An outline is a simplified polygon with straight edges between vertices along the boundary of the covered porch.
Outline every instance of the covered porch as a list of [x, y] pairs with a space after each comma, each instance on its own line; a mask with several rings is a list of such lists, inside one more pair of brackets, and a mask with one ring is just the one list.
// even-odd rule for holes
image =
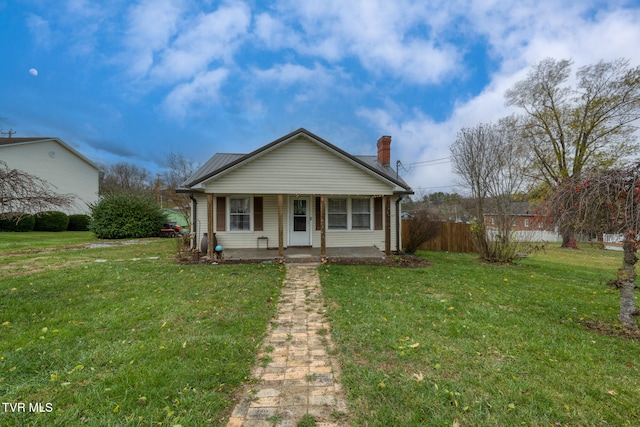
[[385, 259], [385, 253], [375, 246], [368, 247], [338, 247], [326, 248], [326, 256], [321, 255], [321, 248], [304, 247], [306, 248], [291, 247], [283, 249], [283, 256], [279, 256], [279, 252], [278, 248], [267, 249], [247, 248], [237, 248], [225, 249], [223, 252], [223, 259], [230, 261], [278, 261], [282, 259], [285, 262], [312, 262], [319, 261], [323, 258], [334, 259], [340, 258], [361, 259]]

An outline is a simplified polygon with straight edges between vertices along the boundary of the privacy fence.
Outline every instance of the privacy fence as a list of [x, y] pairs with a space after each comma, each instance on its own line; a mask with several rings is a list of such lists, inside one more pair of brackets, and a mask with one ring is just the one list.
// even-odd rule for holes
[[[470, 224], [450, 222], [440, 222], [440, 232], [439, 236], [429, 241], [422, 244], [418, 249], [432, 251], [443, 251], [467, 253], [472, 253], [476, 251], [471, 237]], [[409, 224], [413, 220], [403, 220], [402, 229], [402, 241], [407, 241]]]

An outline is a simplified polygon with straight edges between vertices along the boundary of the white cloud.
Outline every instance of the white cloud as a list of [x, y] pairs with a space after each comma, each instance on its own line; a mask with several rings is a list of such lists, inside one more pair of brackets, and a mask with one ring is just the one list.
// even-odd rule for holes
[[170, 115], [182, 120], [186, 115], [193, 111], [193, 106], [212, 104], [216, 102], [219, 96], [221, 86], [228, 76], [228, 70], [224, 69], [218, 69], [211, 71], [203, 72], [194, 77], [191, 81], [179, 85], [174, 88], [165, 99], [163, 103], [164, 110]]
[[181, 0], [147, 0], [136, 5], [130, 9], [128, 17], [128, 28], [125, 43], [128, 47], [129, 51], [126, 59], [130, 66], [130, 70], [134, 75], [143, 76], [147, 74], [154, 62], [154, 55], [159, 51], [166, 48], [171, 38], [177, 32], [177, 22], [182, 12], [183, 5]]
[[427, 33], [441, 30], [443, 15], [408, 1], [389, 2], [381, 0], [359, 0], [348, 2], [337, 0], [329, 0], [322, 2], [283, 1], [279, 4], [275, 13], [271, 15], [261, 14], [256, 21], [256, 35], [270, 48], [292, 48], [300, 55], [315, 56], [334, 63], [350, 56], [356, 57], [365, 68], [376, 75], [399, 77], [413, 83], [436, 83], [459, 71], [459, 52], [443, 39], [434, 39]]
[[227, 62], [231, 60], [241, 41], [242, 36], [246, 34], [251, 18], [251, 10], [243, 3], [237, 3], [227, 6], [222, 6], [215, 11], [207, 14], [202, 13], [181, 25], [181, 31], [175, 40], [161, 55], [162, 59], [152, 71], [152, 75], [166, 81], [173, 81], [188, 79], [194, 75], [203, 71], [214, 61]]
[[30, 14], [27, 16], [26, 23], [28, 28], [37, 45], [48, 49], [51, 45], [52, 36], [49, 22], [40, 16], [35, 14]]

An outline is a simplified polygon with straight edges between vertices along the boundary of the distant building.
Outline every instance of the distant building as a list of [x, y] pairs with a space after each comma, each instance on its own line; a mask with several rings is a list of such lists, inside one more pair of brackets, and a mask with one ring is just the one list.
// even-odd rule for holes
[[69, 145], [58, 138], [41, 137], [19, 138], [12, 137], [10, 138], [0, 138], [0, 159], [6, 163], [9, 168], [23, 171], [46, 181], [51, 185], [56, 193], [72, 195], [74, 204], [67, 209], [60, 209], [68, 214], [90, 213], [88, 205], [97, 201], [99, 192], [99, 167], [94, 163]]
[[[511, 230], [516, 236], [520, 236], [529, 241], [554, 241], [552, 242], [562, 241], [561, 236], [557, 233], [554, 225], [545, 221], [533, 212], [534, 210], [529, 202], [512, 202], [510, 208], [510, 213], [509, 220], [511, 223]], [[494, 212], [484, 214], [484, 221], [486, 229], [489, 233], [494, 234], [500, 232], [499, 223], [499, 216]]]

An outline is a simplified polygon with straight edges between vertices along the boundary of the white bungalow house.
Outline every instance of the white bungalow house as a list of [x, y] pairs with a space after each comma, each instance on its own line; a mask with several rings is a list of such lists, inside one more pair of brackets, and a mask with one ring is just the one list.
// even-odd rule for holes
[[278, 256], [282, 257], [286, 247], [305, 247], [320, 248], [322, 257], [326, 255], [326, 248], [339, 247], [377, 247], [387, 255], [400, 248], [400, 201], [403, 195], [414, 193], [390, 166], [390, 151], [391, 137], [383, 136], [377, 142], [378, 156], [353, 156], [302, 127], [248, 154], [216, 154], [188, 179], [178, 191], [190, 193], [192, 202], [192, 224], [195, 234], [194, 245], [200, 245], [204, 234], [209, 248], [214, 248], [214, 240], [225, 248], [278, 248]]
[[67, 209], [62, 209], [68, 214], [86, 214], [90, 212], [88, 205], [97, 201], [99, 196], [99, 167], [94, 163], [65, 142], [57, 138], [43, 137], [19, 138], [11, 137], [9, 138], [0, 138], [0, 159], [6, 163], [10, 169], [20, 170], [44, 180], [51, 184], [55, 193], [73, 195], [73, 205]]

